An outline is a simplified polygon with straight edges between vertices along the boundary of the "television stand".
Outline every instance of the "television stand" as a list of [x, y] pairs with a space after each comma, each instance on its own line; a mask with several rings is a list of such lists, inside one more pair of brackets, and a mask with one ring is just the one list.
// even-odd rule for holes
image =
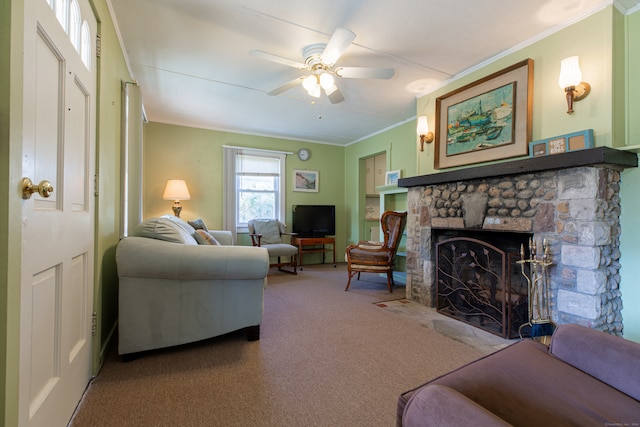
[[[292, 239], [292, 244], [298, 247], [299, 253], [298, 259], [299, 265], [299, 269], [303, 271], [303, 254], [308, 253], [322, 253], [323, 265], [325, 262], [325, 253], [331, 251], [333, 254], [333, 266], [336, 267], [335, 254], [335, 237], [302, 237], [294, 236]], [[331, 245], [331, 248], [326, 248], [327, 243]], [[322, 248], [318, 246], [322, 244]], [[305, 246], [310, 247], [305, 249]]]

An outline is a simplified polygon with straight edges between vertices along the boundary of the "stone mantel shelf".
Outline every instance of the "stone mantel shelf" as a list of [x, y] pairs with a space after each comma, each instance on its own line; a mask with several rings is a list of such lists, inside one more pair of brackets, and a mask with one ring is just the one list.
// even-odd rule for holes
[[531, 158], [490, 165], [479, 166], [427, 175], [403, 178], [398, 180], [398, 187], [414, 187], [461, 181], [481, 178], [496, 177], [518, 174], [537, 172], [575, 167], [594, 166], [608, 166], [622, 169], [639, 166], [637, 154], [627, 151], [623, 151], [606, 147], [597, 147], [564, 153]]

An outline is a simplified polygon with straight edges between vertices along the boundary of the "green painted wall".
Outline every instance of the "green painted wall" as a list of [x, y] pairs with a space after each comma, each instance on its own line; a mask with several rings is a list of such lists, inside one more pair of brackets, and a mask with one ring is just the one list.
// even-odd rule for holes
[[99, 30], [102, 42], [102, 58], [97, 61], [100, 74], [98, 92], [97, 148], [96, 173], [98, 177], [98, 196], [96, 200], [96, 228], [95, 232], [96, 246], [94, 305], [97, 316], [99, 333], [94, 346], [94, 375], [102, 364], [109, 341], [115, 332], [117, 317], [118, 282], [115, 261], [115, 249], [119, 241], [121, 200], [120, 181], [121, 113], [122, 109], [121, 82], [131, 80], [105, 0], [91, 0], [99, 20]]
[[[151, 122], [144, 126], [144, 192], [143, 209], [145, 218], [171, 214], [171, 202], [161, 199], [167, 179], [186, 179], [192, 199], [182, 202], [183, 209], [180, 217], [186, 220], [202, 218], [209, 229], [221, 229], [223, 218], [222, 166], [223, 145], [275, 150], [295, 153], [304, 146], [311, 151], [311, 158], [304, 162], [299, 160], [295, 154], [286, 157], [286, 229], [291, 230], [292, 205], [301, 204], [336, 204], [336, 255], [343, 253], [345, 246], [344, 148], [330, 145], [201, 129], [156, 123]], [[291, 185], [294, 168], [319, 171], [319, 193], [294, 192]], [[246, 235], [238, 237], [238, 244], [251, 244]], [[305, 262], [315, 262], [312, 254], [305, 256]]]
[[345, 154], [345, 196], [347, 203], [347, 208], [345, 212], [347, 234], [346, 239], [348, 244], [356, 242], [364, 237], [365, 199], [364, 183], [365, 169], [365, 159], [377, 154], [386, 153], [387, 171], [401, 170], [401, 177], [416, 176], [416, 154], [418, 144], [416, 134], [416, 120], [411, 120], [386, 131], [358, 142], [347, 147]]
[[[528, 58], [534, 59], [532, 141], [586, 129], [594, 129], [597, 145], [612, 146], [612, 76], [611, 72], [612, 42], [612, 22], [614, 13], [611, 7], [520, 50], [512, 53], [443, 87], [432, 93], [419, 98], [417, 102], [418, 115], [428, 115], [431, 129], [435, 128], [435, 104], [436, 98], [467, 84]], [[575, 112], [571, 115], [566, 114], [566, 102], [563, 91], [557, 84], [561, 59], [578, 54], [584, 80], [591, 84], [592, 88], [590, 95], [583, 100], [574, 104]], [[418, 155], [418, 166], [419, 176], [438, 172], [434, 167], [434, 150], [426, 150]]]
[[12, 2], [8, 0], [0, 0], [0, 172], [0, 221], [0, 313], [4, 314], [0, 318], [0, 425], [6, 425], [16, 419], [17, 411], [17, 360], [19, 355], [17, 348], [19, 341], [15, 326], [19, 321], [19, 313], [15, 306], [19, 303], [19, 298], [16, 294], [17, 288], [15, 284], [20, 262], [20, 255], [11, 250], [15, 237], [11, 236], [13, 226], [17, 225], [16, 211], [12, 214], [15, 198], [11, 198], [10, 191], [13, 176], [10, 172], [13, 159], [10, 152], [12, 148], [11, 141], [12, 140], [10, 114], [12, 110], [10, 99], [12, 56], [11, 33], [15, 28], [12, 24]]
[[[638, 189], [640, 182], [640, 168], [623, 171], [622, 175], [621, 192], [622, 209], [621, 218], [622, 229], [621, 244], [621, 290], [623, 297], [623, 310], [624, 334], [627, 338], [640, 342], [640, 290], [640, 234], [640, 200]], [[627, 17], [626, 50], [626, 60], [627, 72], [624, 80], [628, 86], [626, 97], [627, 104], [626, 119], [626, 144], [640, 146], [640, 80], [636, 77], [640, 75], [640, 10]]]

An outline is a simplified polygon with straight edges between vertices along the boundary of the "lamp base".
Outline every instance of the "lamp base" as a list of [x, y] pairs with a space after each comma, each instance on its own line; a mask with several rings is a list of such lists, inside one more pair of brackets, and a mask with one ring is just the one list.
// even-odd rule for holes
[[180, 212], [181, 214], [182, 207], [179, 201], [175, 201], [172, 207], [173, 212], [176, 217], [180, 217]]

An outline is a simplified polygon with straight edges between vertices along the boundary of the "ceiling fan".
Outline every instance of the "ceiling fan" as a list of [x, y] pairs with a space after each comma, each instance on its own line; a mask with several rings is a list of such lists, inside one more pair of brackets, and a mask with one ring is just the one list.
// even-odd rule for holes
[[394, 74], [394, 68], [364, 67], [335, 67], [336, 63], [355, 38], [356, 36], [351, 30], [337, 27], [328, 43], [319, 43], [306, 46], [303, 50], [304, 62], [300, 62], [262, 51], [253, 49], [250, 54], [270, 61], [303, 70], [311, 71], [311, 74], [294, 79], [268, 92], [269, 96], [274, 96], [301, 84], [309, 95], [319, 99], [323, 90], [332, 104], [343, 101], [344, 97], [335, 83], [334, 75], [341, 78], [377, 79], [390, 79]]

